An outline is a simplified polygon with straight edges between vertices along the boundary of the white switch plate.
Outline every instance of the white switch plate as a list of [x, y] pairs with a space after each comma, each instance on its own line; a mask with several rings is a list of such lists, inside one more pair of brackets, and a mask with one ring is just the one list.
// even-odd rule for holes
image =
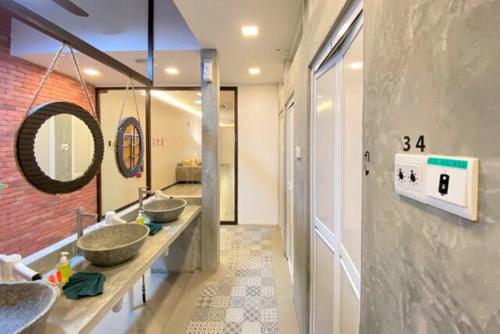
[[213, 81], [213, 63], [210, 61], [205, 61], [203, 64], [203, 79], [205, 82], [209, 82], [209, 83]]
[[474, 221], [478, 219], [477, 205], [478, 197], [478, 158], [429, 155], [397, 154], [395, 158], [394, 181], [397, 193], [413, 199]]
[[295, 149], [295, 158], [298, 160], [302, 160], [301, 146], [300, 148], [300, 146], [296, 146]]

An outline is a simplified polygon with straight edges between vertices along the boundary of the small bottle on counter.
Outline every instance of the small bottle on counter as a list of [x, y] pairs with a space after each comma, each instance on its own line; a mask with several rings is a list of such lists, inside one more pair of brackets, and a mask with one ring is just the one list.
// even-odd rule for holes
[[61, 252], [61, 255], [60, 260], [57, 266], [57, 268], [60, 273], [60, 275], [61, 283], [64, 284], [68, 281], [72, 274], [71, 266], [67, 257], [70, 254], [67, 252]]
[[144, 215], [142, 210], [140, 210], [136, 219], [136, 223], [139, 224], [143, 224], [145, 223], [144, 219]]

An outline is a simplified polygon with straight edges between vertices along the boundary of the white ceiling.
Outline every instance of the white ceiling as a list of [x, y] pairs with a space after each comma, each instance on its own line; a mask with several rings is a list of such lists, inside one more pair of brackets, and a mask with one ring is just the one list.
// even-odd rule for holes
[[[277, 83], [281, 81], [283, 72], [283, 64], [291, 47], [301, 7], [301, 0], [212, 0], [208, 1], [192, 0], [173, 0], [196, 38], [203, 48], [216, 48], [219, 52], [222, 82], [226, 84], [257, 83]], [[259, 36], [251, 38], [244, 38], [241, 33], [242, 25], [256, 25], [259, 29]], [[253, 77], [248, 74], [249, 67], [261, 67], [261, 75]]]
[[[200, 82], [200, 48], [217, 48], [220, 55], [222, 85], [258, 83], [277, 83], [282, 79], [283, 62], [286, 58], [296, 29], [296, 20], [299, 14], [301, 0], [212, 0], [208, 1], [190, 0], [157, 0], [155, 11], [155, 86], [198, 86]], [[146, 20], [147, 8], [144, 1], [134, 0], [77, 0], [73, 1], [90, 13], [90, 18], [81, 18], [67, 12], [50, 1], [16, 0], [22, 4], [66, 29], [142, 74], [146, 75]], [[13, 19], [11, 42], [11, 54], [43, 66], [48, 66], [59, 46], [58, 42]], [[77, 55], [82, 68], [95, 68], [102, 74], [94, 77], [86, 76], [87, 82], [100, 87], [124, 86], [126, 81], [125, 76], [82, 54]], [[246, 24], [259, 25], [260, 34], [257, 38], [245, 39], [241, 34], [241, 26]], [[68, 75], [76, 76], [70, 59], [66, 54], [57, 66], [57, 70]], [[254, 78], [247, 73], [250, 66], [259, 66], [263, 72]], [[179, 75], [167, 75], [164, 70], [167, 66], [179, 69]]]
[[[174, 108], [183, 111], [189, 110], [190, 113], [197, 112], [200, 116], [202, 112], [201, 105], [196, 102], [201, 102], [201, 96], [200, 91], [196, 90], [153, 90], [152, 94], [154, 103], [153, 106], [159, 106], [164, 104], [169, 105], [170, 108]], [[222, 90], [220, 93], [220, 123], [226, 125], [234, 125], [235, 119], [234, 105], [235, 103], [235, 96], [233, 90]], [[172, 101], [176, 102], [172, 105]]]

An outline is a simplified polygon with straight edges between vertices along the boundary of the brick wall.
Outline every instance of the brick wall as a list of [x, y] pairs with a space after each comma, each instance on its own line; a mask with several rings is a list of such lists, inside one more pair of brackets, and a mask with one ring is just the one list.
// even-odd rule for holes
[[[21, 253], [24, 257], [66, 237], [75, 231], [75, 213], [69, 210], [78, 207], [83, 207], [89, 212], [96, 212], [97, 194], [95, 177], [87, 186], [76, 192], [62, 195], [51, 195], [43, 193], [37, 190], [27, 182], [17, 168], [14, 148], [17, 128], [23, 119], [35, 91], [46, 69], [9, 55], [10, 39], [10, 18], [0, 11], [0, 181], [8, 186], [0, 194], [0, 254]], [[67, 76], [53, 73], [50, 77], [35, 105], [51, 101], [63, 100], [75, 103], [89, 111], [88, 104], [79, 82]], [[95, 102], [95, 92], [93, 87], [89, 87], [91, 98]]]

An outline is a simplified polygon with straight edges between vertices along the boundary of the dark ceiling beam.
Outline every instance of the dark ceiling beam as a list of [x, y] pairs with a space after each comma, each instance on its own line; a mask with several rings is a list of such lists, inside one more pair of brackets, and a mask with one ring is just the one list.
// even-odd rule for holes
[[0, 7], [9, 12], [14, 18], [51, 37], [59, 41], [67, 44], [90, 57], [148, 87], [152, 86], [152, 81], [143, 75], [122, 63], [105, 53], [46, 19], [34, 12], [12, 0], [0, 0]]
[[148, 78], [152, 83], [154, 76], [154, 10], [155, 0], [148, 0], [148, 57], [147, 62]]

